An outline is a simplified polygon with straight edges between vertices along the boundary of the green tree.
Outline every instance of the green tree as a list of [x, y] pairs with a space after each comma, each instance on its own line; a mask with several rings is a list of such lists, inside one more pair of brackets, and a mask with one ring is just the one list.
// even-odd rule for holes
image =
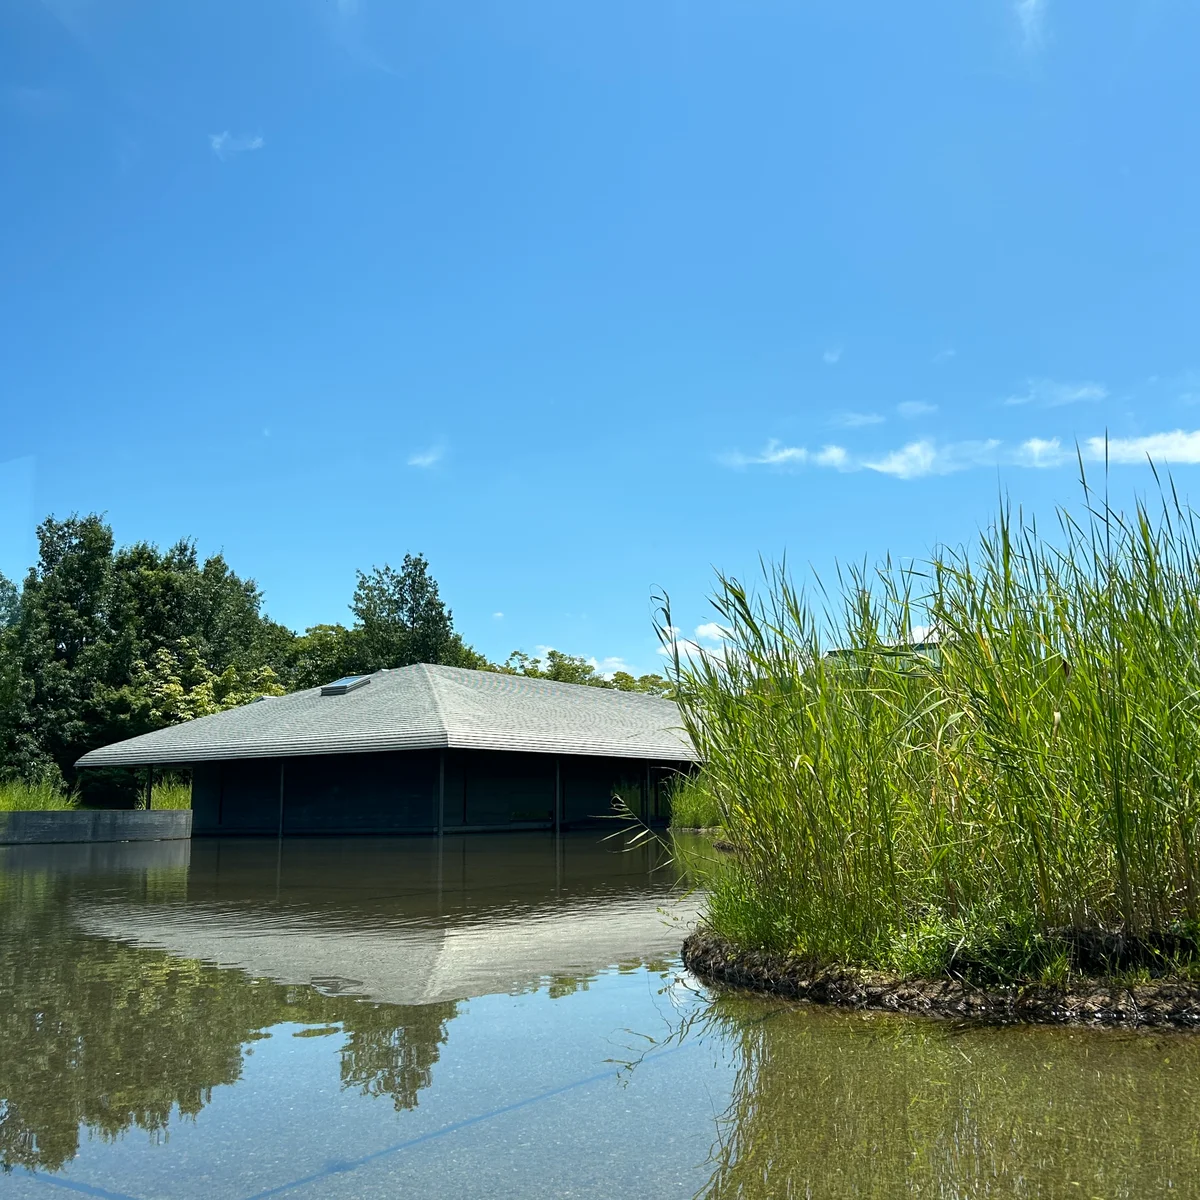
[[200, 562], [193, 543], [183, 540], [164, 552], [144, 542], [116, 551], [111, 529], [98, 515], [49, 518], [38, 527], [39, 560], [27, 575], [15, 612], [10, 589], [0, 588], [4, 616], [0, 631], [0, 776], [71, 781], [78, 756], [101, 744], [280, 691], [279, 675], [295, 635], [261, 616], [261, 594], [255, 582], [238, 577], [218, 554]]
[[672, 686], [668, 680], [657, 674], [644, 674], [636, 678], [630, 673], [623, 671], [616, 671], [611, 678], [612, 686], [618, 690], [660, 696], [670, 697], [672, 693]]
[[440, 598], [438, 586], [423, 555], [406, 554], [398, 571], [387, 565], [373, 568], [369, 573], [359, 572], [351, 608], [356, 618], [356, 630], [361, 636], [361, 662], [363, 670], [400, 667], [421, 662], [448, 665], [479, 665], [479, 657], [465, 645], [454, 629], [452, 615]]
[[15, 584], [0, 572], [0, 630], [5, 630], [14, 626], [19, 619], [20, 605], [20, 598], [18, 590]]
[[569, 655], [554, 649], [548, 649], [544, 658], [532, 657], [520, 650], [514, 650], [503, 665], [496, 669], [504, 673], [595, 687], [610, 688], [614, 685], [598, 672], [595, 664], [580, 656]]
[[369, 670], [362, 634], [359, 629], [350, 629], [340, 624], [320, 624], [307, 629], [303, 635], [294, 638], [287, 651], [286, 676], [291, 687], [297, 689], [315, 687], [346, 675], [363, 673]]

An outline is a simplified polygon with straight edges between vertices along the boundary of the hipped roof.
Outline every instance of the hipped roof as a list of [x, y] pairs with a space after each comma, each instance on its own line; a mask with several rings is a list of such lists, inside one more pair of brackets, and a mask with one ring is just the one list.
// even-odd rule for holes
[[685, 762], [697, 759], [683, 731], [677, 706], [670, 700], [635, 693], [428, 664], [419, 664], [371, 674], [369, 684], [338, 696], [322, 696], [320, 687], [262, 700], [93, 750], [78, 761], [80, 767], [166, 765], [220, 760], [439, 748], [516, 751]]

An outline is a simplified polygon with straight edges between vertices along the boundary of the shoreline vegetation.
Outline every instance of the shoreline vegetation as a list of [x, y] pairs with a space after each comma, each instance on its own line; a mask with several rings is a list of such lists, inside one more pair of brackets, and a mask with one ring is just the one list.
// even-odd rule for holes
[[[18, 781], [0, 782], [0, 812], [41, 811], [71, 811], [91, 807], [81, 801], [78, 793], [68, 793], [54, 783], [43, 781], [31, 784]], [[191, 809], [191, 789], [189, 780], [168, 776], [152, 783], [151, 810]]]
[[[1053, 537], [1005, 506], [972, 548], [936, 551], [925, 563], [840, 572], [835, 586], [816, 585], [814, 601], [794, 585], [784, 566], [767, 566], [758, 592], [722, 575], [712, 600], [725, 636], [721, 651], [674, 655], [674, 680], [683, 720], [705, 766], [685, 787], [677, 825], [720, 829], [732, 847], [710, 879], [703, 928], [684, 947], [689, 966], [703, 978], [822, 1001], [972, 1015], [992, 1019], [1200, 1023], [1200, 543], [1195, 516], [1168, 485], [1128, 516], [1114, 511], [1083, 479], [1082, 511], [1060, 511]], [[664, 598], [659, 621], [664, 645], [675, 647], [669, 602]]]

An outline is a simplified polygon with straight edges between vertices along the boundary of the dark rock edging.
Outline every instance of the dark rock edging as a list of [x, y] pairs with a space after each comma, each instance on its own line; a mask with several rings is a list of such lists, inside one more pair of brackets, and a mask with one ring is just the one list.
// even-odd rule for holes
[[981, 989], [959, 980], [908, 980], [866, 971], [824, 967], [768, 952], [739, 950], [706, 930], [692, 933], [683, 944], [684, 966], [705, 982], [828, 1005], [978, 1021], [984, 1023], [1035, 1023], [1177, 1028], [1200, 1031], [1200, 984], [1167, 981], [1126, 987], [1098, 981], [1067, 990], [1033, 986]]

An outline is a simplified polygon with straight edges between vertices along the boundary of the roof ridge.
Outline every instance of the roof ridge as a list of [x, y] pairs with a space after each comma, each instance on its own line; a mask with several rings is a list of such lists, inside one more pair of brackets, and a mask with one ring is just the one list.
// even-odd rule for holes
[[440, 697], [432, 675], [429, 668], [437, 664], [418, 663], [412, 665], [419, 669], [425, 682], [427, 691], [429, 695], [437, 724], [440, 728], [444, 745], [450, 747], [450, 732]]

